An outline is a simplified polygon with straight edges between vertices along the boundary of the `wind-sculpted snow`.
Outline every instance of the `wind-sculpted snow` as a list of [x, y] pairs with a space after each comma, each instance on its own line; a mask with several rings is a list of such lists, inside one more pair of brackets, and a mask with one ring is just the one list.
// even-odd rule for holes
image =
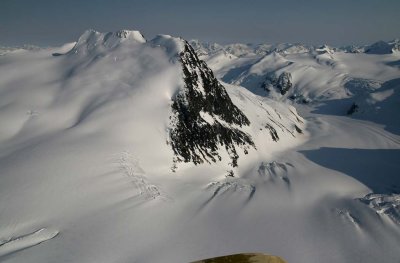
[[360, 199], [359, 200], [367, 205], [378, 213], [378, 214], [385, 215], [392, 219], [395, 223], [400, 224], [400, 195], [398, 194], [377, 194], [371, 193]]
[[262, 185], [270, 185], [274, 187], [278, 187], [281, 185], [290, 190], [291, 184], [289, 174], [293, 172], [294, 166], [289, 163], [281, 163], [274, 161], [271, 162], [261, 162], [258, 169], [252, 171], [242, 178], [236, 178], [234, 174], [230, 175], [227, 175], [225, 179], [207, 184], [206, 191], [212, 191], [212, 194], [205, 204], [207, 204], [216, 198], [224, 196], [235, 196], [242, 197], [242, 200], [249, 203], [255, 195], [258, 188], [256, 187], [261, 187], [262, 191]]
[[238, 179], [227, 179], [223, 181], [212, 182], [207, 185], [206, 189], [208, 190], [212, 190], [213, 191], [212, 195], [208, 201], [208, 202], [217, 197], [228, 193], [240, 193], [245, 195], [246, 199], [251, 199], [255, 193], [256, 192], [256, 188], [255, 186], [245, 182], [245, 181]]
[[57, 236], [59, 233], [58, 231], [46, 229], [47, 228], [43, 228], [28, 234], [16, 237], [11, 237], [6, 240], [0, 240], [0, 258], [6, 255], [20, 251], [47, 241]]
[[349, 211], [344, 209], [337, 209], [339, 208], [335, 209], [336, 215], [340, 217], [345, 223], [349, 223], [353, 225], [354, 227], [358, 228], [360, 227], [358, 219]]
[[292, 165], [288, 163], [281, 163], [275, 161], [268, 163], [266, 163], [262, 162], [258, 170], [260, 177], [264, 178], [273, 182], [277, 180], [281, 180], [289, 187], [291, 183], [288, 175], [289, 171], [288, 172], [289, 168], [293, 169], [293, 165]]

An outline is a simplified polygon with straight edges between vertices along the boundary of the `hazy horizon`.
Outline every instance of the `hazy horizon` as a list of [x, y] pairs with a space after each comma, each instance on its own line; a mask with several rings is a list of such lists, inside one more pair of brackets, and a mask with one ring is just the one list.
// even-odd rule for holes
[[12, 46], [27, 44], [42, 46], [52, 46], [75, 41], [86, 30], [91, 28], [101, 32], [116, 31], [122, 29], [140, 30], [148, 40], [158, 34], [168, 34], [189, 39], [198, 39], [205, 42], [215, 42], [224, 44], [233, 43], [302, 43], [315, 45], [326, 44], [337, 46], [356, 44], [368, 44], [381, 40], [391, 40], [399, 37], [400, 20], [398, 16], [400, 9], [400, 2], [395, 0], [380, 1], [376, 0], [358, 0], [349, 2], [340, 0], [334, 2], [309, 0], [305, 3], [293, 0], [284, 0], [279, 2], [255, 0], [244, 3], [238, 0], [221, 0], [214, 3], [208, 0], [196, 2], [177, 0], [164, 1], [124, 0], [116, 0], [111, 3], [104, 0], [89, 0], [84, 2], [75, 0], [65, 1], [39, 0], [35, 1], [23, 0], [3, 0], [0, 6], [0, 45]]

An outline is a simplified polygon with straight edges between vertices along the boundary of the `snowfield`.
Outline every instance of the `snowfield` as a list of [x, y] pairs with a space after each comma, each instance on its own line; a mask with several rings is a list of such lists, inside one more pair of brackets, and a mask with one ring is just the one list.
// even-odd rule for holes
[[[218, 136], [219, 143], [215, 152], [222, 160], [199, 163], [178, 161], [171, 134], [177, 124], [177, 114], [172, 107], [179, 97], [187, 108], [192, 103], [185, 66], [189, 69], [196, 94], [210, 95], [207, 86], [211, 76], [204, 77], [207, 68], [198, 67], [192, 56], [188, 58], [192, 64], [186, 66], [182, 58], [187, 48], [185, 40], [165, 35], [147, 41], [140, 32], [124, 30], [112, 33], [100, 33], [89, 29], [75, 42], [56, 48], [3, 51], [0, 60], [0, 262], [187, 262], [230, 254], [257, 252], [276, 255], [290, 262], [397, 262], [400, 257], [400, 176], [400, 92], [400, 53], [379, 54], [379, 45], [374, 45], [374, 54], [346, 52], [326, 46], [317, 48], [300, 45], [285, 45], [270, 52], [269, 45], [207, 45], [191, 42], [196, 51], [212, 70], [224, 88], [217, 86], [216, 92], [227, 92], [231, 101], [248, 120], [250, 125], [231, 123], [217, 110], [218, 101], [209, 107], [215, 111], [201, 110], [194, 125], [220, 125], [218, 131], [236, 131], [249, 136], [255, 145], [248, 147], [235, 143], [228, 147], [226, 134]], [[238, 166], [232, 164], [232, 149], [237, 149]], [[199, 146], [193, 153], [200, 156], [205, 153]]]

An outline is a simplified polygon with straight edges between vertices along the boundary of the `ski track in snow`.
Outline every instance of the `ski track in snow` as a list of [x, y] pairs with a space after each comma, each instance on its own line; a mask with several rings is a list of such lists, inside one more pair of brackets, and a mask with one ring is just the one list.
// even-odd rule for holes
[[165, 201], [171, 201], [171, 199], [157, 186], [151, 183], [147, 178], [144, 170], [140, 167], [138, 159], [134, 157], [131, 153], [127, 152], [123, 152], [118, 159], [119, 168], [121, 169], [125, 176], [129, 178], [134, 186], [139, 190], [139, 196], [148, 201], [159, 199]]

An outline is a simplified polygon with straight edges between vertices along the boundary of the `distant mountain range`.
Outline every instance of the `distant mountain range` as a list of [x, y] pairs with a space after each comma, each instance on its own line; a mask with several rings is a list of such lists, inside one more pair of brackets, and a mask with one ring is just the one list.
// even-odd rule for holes
[[189, 42], [200, 56], [205, 55], [210, 55], [222, 51], [234, 56], [241, 57], [239, 56], [260, 55], [265, 55], [274, 52], [285, 54], [297, 54], [310, 52], [322, 48], [328, 48], [337, 52], [340, 51], [350, 53], [358, 53], [381, 54], [388, 54], [400, 51], [400, 40], [398, 39], [386, 42], [382, 40], [370, 45], [356, 46], [354, 45], [338, 47], [332, 47], [325, 45], [321, 46], [307, 45], [299, 43], [295, 44], [288, 43], [272, 44], [242, 44], [240, 43], [221, 45], [222, 44], [202, 42], [198, 40], [191, 40]]

